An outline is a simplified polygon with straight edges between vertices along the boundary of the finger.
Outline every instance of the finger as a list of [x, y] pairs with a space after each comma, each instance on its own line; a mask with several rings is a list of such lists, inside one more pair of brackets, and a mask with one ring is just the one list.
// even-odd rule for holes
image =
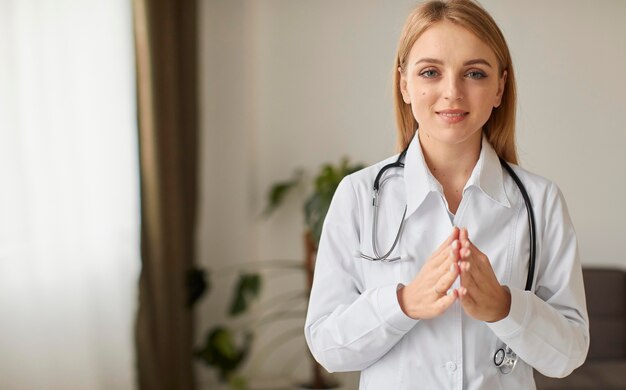
[[480, 276], [486, 271], [485, 267], [488, 266], [490, 267], [489, 261], [485, 255], [476, 247], [469, 241], [465, 241], [463, 246], [459, 251], [461, 262], [466, 261], [473, 264], [474, 270], [474, 275], [479, 275], [478, 277], [480, 280]]
[[472, 266], [472, 263], [469, 261], [465, 260], [461, 260], [457, 262], [457, 268], [459, 273], [468, 273], [470, 270]]
[[464, 287], [459, 287], [457, 290], [457, 294], [461, 303], [464, 308], [468, 308], [468, 307], [472, 308], [476, 306], [476, 301], [468, 289]]
[[460, 260], [458, 261], [460, 268], [460, 272], [468, 272], [472, 268], [476, 268], [478, 269], [480, 265], [479, 261], [475, 258], [474, 253], [468, 248], [463, 247], [459, 250]]
[[448, 270], [444, 274], [440, 276], [435, 285], [435, 288], [437, 292], [444, 293], [449, 290], [454, 282], [457, 278], [459, 274], [458, 275], [458, 270], [456, 264], [452, 263], [448, 266]]
[[451, 246], [452, 255], [454, 260], [454, 261], [458, 261], [460, 258], [460, 254], [459, 252], [462, 247], [461, 242], [458, 240], [454, 240]]
[[480, 284], [475, 277], [476, 272], [472, 270], [475, 269], [475, 264], [463, 261], [460, 266], [461, 272], [461, 278], [460, 282], [462, 286], [469, 290], [478, 292], [479, 294], [482, 290]]
[[460, 300], [464, 301], [466, 304], [470, 304], [473, 306], [477, 306], [477, 305], [479, 294], [475, 294], [477, 293], [466, 287], [462, 286], [458, 288], [457, 289], [457, 294]]
[[447, 253], [444, 251], [442, 254], [443, 261], [440, 262], [439, 267], [442, 273], [448, 270], [451, 264], [455, 264], [460, 258], [459, 250], [461, 249], [461, 245], [459, 241], [455, 239], [449, 247]]
[[442, 295], [435, 303], [439, 306], [439, 310], [442, 312], [448, 309], [455, 301], [458, 297], [458, 294], [456, 290], [452, 290], [450, 294]]
[[[463, 248], [460, 249], [462, 263], [466, 262], [472, 264], [471, 269], [471, 274], [477, 285], [482, 286], [489, 280], [490, 275], [494, 273], [488, 258], [474, 246], [471, 244], [469, 249]], [[461, 269], [461, 273], [463, 273], [463, 269]]]
[[457, 240], [459, 237], [459, 228], [455, 226], [453, 228], [451, 233], [446, 239], [437, 249], [434, 254], [435, 255], [442, 253], [445, 249], [451, 245], [453, 241]]
[[[466, 249], [475, 254], [484, 256], [486, 257], [474, 244], [467, 236], [467, 231], [464, 227], [461, 232], [459, 240], [461, 244], [461, 250], [462, 250]], [[464, 229], [465, 233], [463, 235], [463, 231]]]
[[470, 255], [472, 244], [468, 236], [468, 232], [466, 228], [462, 228], [460, 231], [459, 237], [460, 245], [461, 243], [460, 256], [462, 258], [466, 258]]
[[459, 240], [464, 244], [465, 242], [469, 242], [469, 238], [468, 231], [466, 227], [464, 227], [460, 229], [459, 234]]
[[458, 256], [458, 251], [460, 247], [460, 244], [458, 240], [454, 240], [448, 248], [437, 255], [433, 256], [430, 261], [433, 267], [439, 270], [438, 274], [443, 274], [449, 267], [449, 263], [452, 263], [456, 261]]
[[461, 286], [456, 289], [457, 294], [459, 297], [461, 299], [468, 294], [468, 291], [466, 287], [462, 286]]

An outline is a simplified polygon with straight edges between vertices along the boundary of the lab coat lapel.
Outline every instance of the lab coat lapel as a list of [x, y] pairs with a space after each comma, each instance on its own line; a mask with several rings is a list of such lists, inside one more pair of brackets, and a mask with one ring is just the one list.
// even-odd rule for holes
[[435, 191], [443, 192], [439, 184], [434, 178], [430, 172], [425, 162], [417, 131], [410, 144], [405, 161], [404, 175], [407, 204], [407, 211], [405, 219], [408, 219], [420, 206], [424, 201], [426, 197], [430, 192]]

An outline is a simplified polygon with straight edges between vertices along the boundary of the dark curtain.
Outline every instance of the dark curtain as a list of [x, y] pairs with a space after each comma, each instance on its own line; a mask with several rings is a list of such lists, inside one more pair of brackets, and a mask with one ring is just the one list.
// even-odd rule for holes
[[141, 192], [141, 247], [142, 267], [139, 284], [139, 306], [136, 322], [136, 352], [139, 388], [143, 390], [188, 390], [194, 388], [192, 364], [193, 322], [191, 309], [187, 305], [185, 278], [193, 264], [197, 177], [197, 65], [196, 0], [133, 0], [133, 13], [135, 37]]

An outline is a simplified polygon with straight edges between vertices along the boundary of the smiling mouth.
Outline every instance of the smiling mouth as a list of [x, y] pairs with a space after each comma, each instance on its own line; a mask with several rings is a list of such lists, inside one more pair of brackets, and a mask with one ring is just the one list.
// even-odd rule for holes
[[460, 122], [466, 118], [469, 114], [469, 112], [466, 112], [462, 110], [444, 110], [442, 111], [436, 111], [436, 114], [442, 118], [445, 122], [450, 123], [456, 123]]
[[436, 113], [439, 115], [452, 118], [459, 117], [463, 117], [468, 115], [469, 113], [470, 112], [458, 111], [437, 111]]

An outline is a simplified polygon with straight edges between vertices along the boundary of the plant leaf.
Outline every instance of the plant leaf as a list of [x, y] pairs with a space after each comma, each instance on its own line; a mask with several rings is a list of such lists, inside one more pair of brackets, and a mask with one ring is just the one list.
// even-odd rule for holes
[[229, 315], [235, 316], [245, 312], [253, 301], [258, 298], [261, 288], [261, 276], [257, 273], [250, 274], [241, 274], [238, 282], [235, 288], [233, 301], [230, 306]]
[[235, 336], [231, 330], [224, 326], [215, 326], [208, 334], [202, 347], [194, 351], [196, 358], [201, 359], [205, 364], [218, 368], [221, 381], [226, 381], [232, 373], [239, 368], [249, 352], [252, 341], [252, 335], [248, 333], [243, 334], [243, 341], [236, 343]]
[[210, 272], [206, 272], [201, 268], [197, 268], [193, 267], [187, 271], [186, 280], [186, 286], [187, 296], [186, 303], [188, 308], [190, 308], [206, 293], [210, 292], [210, 280], [209, 278]]
[[248, 388], [248, 384], [246, 378], [242, 375], [241, 374], [231, 373], [228, 379], [229, 386], [231, 390], [247, 390]]
[[363, 164], [350, 165], [348, 157], [344, 157], [336, 167], [326, 163], [321, 169], [318, 174], [314, 179], [315, 185], [315, 191], [306, 200], [304, 209], [307, 228], [312, 233], [312, 237], [316, 246], [318, 246], [321, 235], [322, 227], [332, 199], [337, 188], [342, 179], [347, 175], [355, 172], [364, 168]]
[[277, 183], [272, 186], [268, 192], [267, 203], [265, 210], [263, 214], [267, 216], [273, 212], [278, 206], [280, 206], [286, 197], [290, 190], [296, 187], [302, 183], [303, 178], [304, 174], [302, 170], [299, 169], [294, 172], [292, 179], [287, 181]]
[[233, 336], [230, 330], [223, 328], [216, 331], [212, 340], [216, 352], [221, 356], [228, 360], [232, 360], [236, 358], [237, 354], [237, 349], [234, 344]]

